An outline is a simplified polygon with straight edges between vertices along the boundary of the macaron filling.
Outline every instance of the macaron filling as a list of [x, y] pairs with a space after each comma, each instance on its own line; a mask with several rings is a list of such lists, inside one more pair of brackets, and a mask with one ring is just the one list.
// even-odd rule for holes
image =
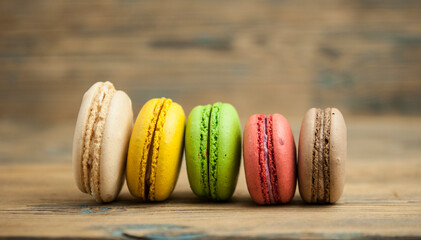
[[202, 107], [202, 112], [200, 128], [200, 140], [199, 153], [201, 176], [201, 181], [203, 185], [203, 191], [206, 195], [206, 197], [209, 197], [209, 180], [208, 176], [209, 170], [208, 160], [209, 136], [209, 129], [211, 109], [213, 107], [210, 105], [206, 105]]
[[82, 181], [85, 192], [90, 193], [98, 202], [102, 202], [100, 194], [100, 164], [102, 140], [106, 119], [111, 101], [116, 91], [113, 85], [109, 82], [106, 82], [99, 85], [96, 91], [94, 99], [91, 104], [88, 119], [85, 130], [83, 140], [82, 167]]
[[277, 191], [277, 181], [276, 166], [274, 162], [273, 130], [273, 123], [271, 115], [266, 116], [262, 114], [258, 116], [257, 127], [258, 133], [259, 155], [259, 163], [260, 171], [261, 187], [264, 198], [265, 204], [273, 204], [279, 201], [278, 197], [279, 195]]
[[200, 161], [200, 181], [203, 195], [201, 196], [208, 198], [217, 199], [217, 178], [218, 170], [217, 166], [218, 154], [219, 130], [220, 110], [223, 104], [219, 102], [212, 105], [201, 106], [200, 138], [199, 149], [197, 156]]
[[330, 202], [330, 173], [329, 169], [330, 147], [331, 116], [331, 108], [326, 108], [325, 110], [319, 109], [316, 110], [315, 131], [315, 137], [312, 156], [312, 166], [313, 168], [312, 173], [311, 202]]
[[[163, 128], [166, 120], [166, 116], [170, 107], [172, 103], [172, 99], [166, 99], [161, 108], [158, 119], [155, 129], [152, 144], [152, 154], [147, 155], [152, 158], [147, 160], [150, 164], [148, 166], [148, 171], [146, 184], [149, 189], [149, 200], [155, 200], [155, 195], [156, 171], [158, 160], [160, 143], [163, 133]], [[148, 190], [146, 193], [147, 194]]]
[[140, 161], [140, 165], [138, 182], [139, 182], [138, 187], [138, 191], [140, 194], [140, 198], [145, 200], [146, 199], [147, 199], [148, 190], [148, 186], [146, 186], [147, 180], [147, 172], [150, 159], [151, 161], [150, 151], [149, 151], [153, 141], [153, 138], [156, 125], [164, 100], [163, 99], [159, 99], [155, 105], [154, 107], [152, 119], [151, 119], [148, 127], [147, 136], [143, 145], [143, 149], [142, 154]]
[[218, 169], [217, 168], [218, 152], [219, 130], [220, 109], [223, 103], [218, 102], [213, 105], [211, 110], [210, 119], [210, 123], [209, 146], [209, 161], [208, 165], [209, 179], [210, 192], [213, 199], [217, 199], [217, 191], [216, 187], [217, 183], [217, 174]]
[[155, 104], [153, 112], [153, 116], [149, 124], [148, 129], [147, 136], [145, 140], [145, 144], [143, 146], [143, 154], [140, 161], [138, 193], [140, 193], [140, 197], [145, 200], [155, 200], [155, 192], [156, 172], [157, 162], [159, 154], [159, 144], [161, 140], [162, 135], [163, 127], [165, 123], [166, 115], [172, 103], [171, 99], [160, 98]]
[[273, 116], [269, 114], [266, 118], [266, 133], [268, 141], [267, 146], [268, 144], [268, 164], [270, 172], [270, 179], [273, 198], [275, 203], [280, 201], [279, 195], [278, 192], [278, 180], [276, 167], [275, 160], [274, 150], [273, 131]]

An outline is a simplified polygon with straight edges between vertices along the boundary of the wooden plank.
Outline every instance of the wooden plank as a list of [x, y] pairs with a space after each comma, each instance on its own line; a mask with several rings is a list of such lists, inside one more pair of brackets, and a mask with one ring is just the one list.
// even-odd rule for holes
[[[420, 149], [421, 137], [420, 118], [396, 117], [363, 117], [359, 118], [347, 118], [349, 146], [347, 166], [347, 181], [342, 199], [336, 205], [308, 205], [303, 203], [297, 190], [293, 203], [287, 205], [267, 207], [256, 206], [251, 200], [247, 191], [243, 167], [241, 169], [237, 188], [232, 200], [225, 203], [218, 203], [203, 201], [195, 197], [189, 187], [184, 162], [175, 191], [169, 200], [162, 203], [141, 203], [132, 198], [125, 187], [117, 201], [109, 204], [98, 204], [88, 195], [80, 193], [74, 182], [71, 167], [71, 145], [74, 123], [62, 123], [37, 126], [23, 122], [0, 122], [0, 183], [0, 238], [21, 236], [40, 237], [81, 237], [86, 238], [123, 237], [156, 238], [166, 236], [206, 239], [241, 238], [258, 238], [268, 239], [283, 238], [326, 239], [395, 237], [402, 238], [412, 237], [417, 238], [421, 237], [421, 189], [418, 184], [421, 180]], [[291, 119], [294, 135], [298, 137], [300, 120]]]
[[[33, 2], [5, 0], [0, 2], [0, 114], [5, 119], [25, 118], [29, 113], [33, 120], [50, 122], [74, 119], [83, 92], [95, 81], [113, 81], [117, 87], [128, 91], [136, 107], [155, 96], [170, 96], [190, 109], [194, 103], [205, 103], [223, 100], [229, 101], [239, 108], [257, 112], [270, 101], [280, 104], [277, 108], [265, 108], [264, 111], [281, 111], [300, 118], [303, 109], [313, 106], [338, 106], [344, 113], [361, 114], [420, 114], [421, 66], [421, 5], [419, 1], [357, 1], [347, 2], [332, 0], [321, 3], [310, 1], [223, 1], [200, 2], [189, 0], [182, 0], [175, 4], [171, 1], [79, 1], [45, 0]], [[294, 105], [286, 104], [293, 101]]]
[[[217, 237], [254, 237], [273, 238], [280, 237], [303, 238], [311, 236], [318, 238], [343, 238], [377, 236], [390, 237], [421, 236], [419, 228], [421, 221], [421, 204], [419, 188], [419, 177], [408, 177], [382, 183], [375, 174], [362, 180], [349, 180], [342, 200], [337, 204], [330, 206], [312, 206], [303, 204], [298, 194], [292, 203], [284, 206], [260, 207], [253, 204], [245, 188], [244, 175], [240, 176], [240, 181], [234, 199], [227, 203], [216, 203], [200, 201], [190, 191], [186, 178], [186, 173], [183, 169], [177, 188], [170, 200], [163, 203], [143, 203], [134, 201], [125, 189], [117, 202], [99, 206], [90, 197], [78, 192], [73, 181], [69, 164], [33, 165], [3, 165], [1, 172], [2, 183], [1, 236], [100, 237], [117, 237], [122, 233], [139, 237], [153, 231], [158, 237], [173, 231], [178, 234], [186, 232], [203, 234], [206, 238]], [[350, 164], [349, 172], [351, 178], [367, 172], [392, 171], [396, 166], [388, 164], [379, 168], [375, 163], [369, 163], [359, 168]], [[419, 168], [415, 162], [408, 162], [402, 173], [414, 174], [413, 168]]]
[[[14, 237], [141, 238], [158, 238], [168, 236], [183, 238], [220, 239], [231, 238], [296, 238], [331, 239], [356, 238], [421, 238], [421, 164], [421, 130], [420, 126], [421, 86], [421, 2], [414, 0], [358, 0], [349, 2], [334, 0], [321, 2], [309, 1], [257, 1], [253, 0], [203, 1], [188, 0], [138, 1], [85, 1], [43, 0], [39, 1], [3, 0], [0, 4], [0, 238]], [[79, 192], [73, 181], [70, 159], [74, 124], [83, 93], [94, 81], [111, 81], [132, 98], [135, 116], [146, 101], [153, 97], [169, 97], [183, 106], [186, 114], [196, 105], [219, 101], [230, 102], [237, 108], [243, 125], [251, 114], [280, 112], [288, 118], [297, 138], [302, 116], [309, 107], [337, 106], [344, 113], [348, 126], [349, 149], [347, 182], [343, 197], [338, 204], [326, 206], [305, 205], [297, 193], [292, 203], [284, 206], [262, 207], [254, 205], [248, 194], [242, 168], [235, 197], [225, 204], [198, 200], [190, 191], [184, 164], [176, 188], [170, 200], [162, 203], [144, 203], [135, 201], [125, 187], [117, 202], [98, 206], [90, 197]]]

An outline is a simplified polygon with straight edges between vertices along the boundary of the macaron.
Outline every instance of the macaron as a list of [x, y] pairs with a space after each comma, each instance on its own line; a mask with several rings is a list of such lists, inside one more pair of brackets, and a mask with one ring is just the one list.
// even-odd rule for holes
[[167, 199], [173, 191], [179, 174], [183, 150], [183, 144], [185, 125], [185, 115], [182, 107], [170, 99], [162, 98], [156, 98], [148, 101], [141, 109], [137, 117], [130, 140], [127, 159], [126, 178], [129, 191], [136, 198], [146, 201], [162, 201]]
[[200, 105], [195, 107], [190, 113], [187, 122], [186, 129], [185, 142], [186, 162], [188, 177], [191, 189], [198, 197], [203, 198], [217, 200], [226, 200], [230, 199], [234, 192], [236, 187], [241, 159], [241, 128], [238, 114], [235, 108], [230, 104], [218, 102], [212, 105]]
[[128, 144], [133, 124], [133, 115], [131, 101], [127, 94], [114, 88], [113, 84], [109, 82], [97, 82], [84, 94], [78, 116], [74, 133], [72, 159], [75, 180], [78, 187], [82, 192], [92, 195], [97, 202], [109, 202], [115, 200], [121, 189], [124, 179], [124, 173]]
[[305, 202], [310, 203], [335, 203], [341, 196], [343, 191], [345, 180], [345, 167], [347, 152], [347, 128], [343, 116], [339, 110], [335, 108], [327, 108], [323, 110], [318, 108], [312, 108], [306, 113], [302, 122], [299, 141], [298, 160], [298, 178], [300, 195]]
[[264, 205], [284, 203], [289, 203], [295, 194], [296, 184], [296, 151], [294, 139], [290, 126], [286, 118], [280, 114], [265, 115], [263, 114], [255, 114], [250, 117], [246, 123], [244, 134], [243, 150], [244, 154], [244, 164], [246, 179], [248, 190], [253, 200], [258, 204]]

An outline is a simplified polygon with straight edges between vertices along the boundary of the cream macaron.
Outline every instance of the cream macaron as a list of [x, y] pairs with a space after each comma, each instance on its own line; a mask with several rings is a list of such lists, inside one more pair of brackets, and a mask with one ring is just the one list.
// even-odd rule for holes
[[76, 124], [73, 142], [73, 154], [72, 158], [74, 175], [78, 188], [83, 192], [92, 195], [97, 202], [110, 202], [116, 199], [120, 191], [124, 181], [124, 174], [128, 145], [133, 124], [133, 116], [131, 100], [126, 93], [115, 89], [112, 83], [108, 82], [98, 82], [91, 86], [83, 97]]

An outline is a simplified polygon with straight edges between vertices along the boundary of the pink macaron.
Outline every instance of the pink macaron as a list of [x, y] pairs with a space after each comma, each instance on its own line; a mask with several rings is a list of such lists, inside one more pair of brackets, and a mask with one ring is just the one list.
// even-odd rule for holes
[[296, 185], [296, 151], [294, 139], [290, 126], [286, 118], [280, 114], [267, 115], [259, 114], [255, 114], [250, 117], [245, 125], [243, 146], [244, 158], [244, 165], [248, 190], [253, 200], [259, 204], [271, 204], [286, 203], [290, 202], [295, 193]]

